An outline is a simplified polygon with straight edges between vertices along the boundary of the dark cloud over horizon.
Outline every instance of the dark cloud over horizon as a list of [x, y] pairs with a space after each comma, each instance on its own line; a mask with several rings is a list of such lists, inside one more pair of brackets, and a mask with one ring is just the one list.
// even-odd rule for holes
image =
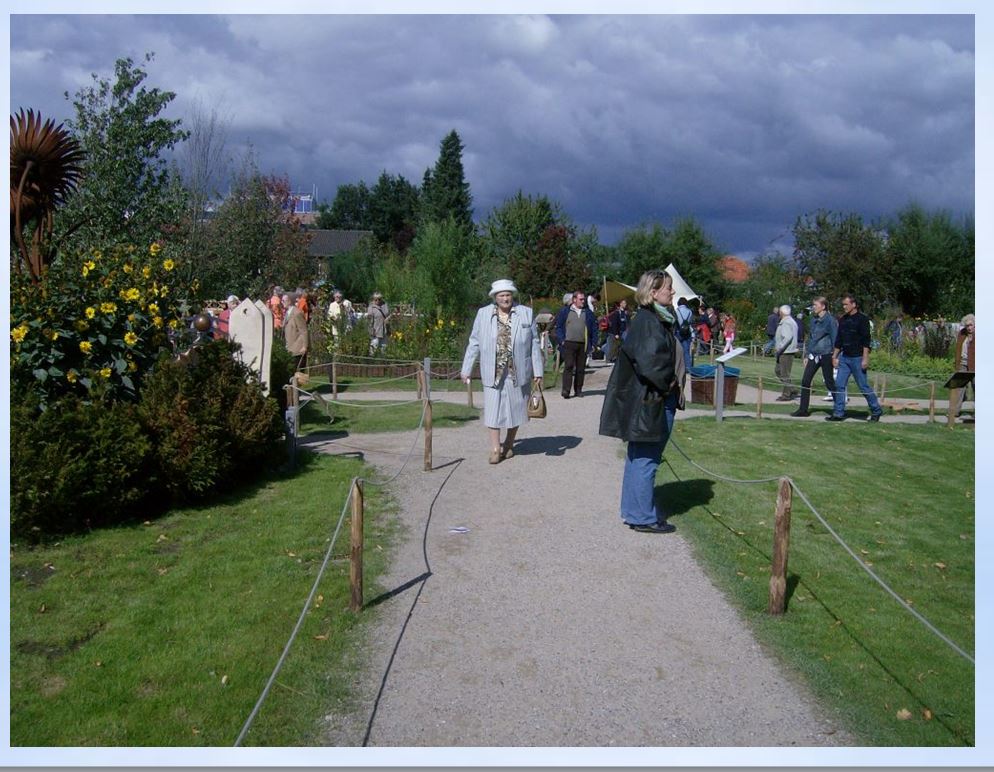
[[961, 217], [974, 212], [974, 19], [968, 15], [630, 16], [10, 16], [11, 110], [31, 106], [60, 120], [71, 116], [64, 94], [91, 83], [91, 71], [110, 77], [115, 58], [155, 51], [148, 82], [178, 93], [170, 114], [183, 118], [198, 99], [230, 118], [229, 152], [237, 158], [250, 142], [264, 171], [288, 175], [299, 191], [318, 187], [319, 199], [331, 200], [338, 185], [363, 179], [371, 185], [383, 169], [417, 183], [437, 156], [439, 140], [454, 127], [465, 144], [464, 162], [478, 219], [519, 189], [558, 200], [578, 224], [595, 226], [606, 244], [637, 224], [693, 215], [725, 251], [751, 257], [782, 238], [798, 215], [820, 208], [858, 212], [870, 219], [894, 213], [911, 201]]

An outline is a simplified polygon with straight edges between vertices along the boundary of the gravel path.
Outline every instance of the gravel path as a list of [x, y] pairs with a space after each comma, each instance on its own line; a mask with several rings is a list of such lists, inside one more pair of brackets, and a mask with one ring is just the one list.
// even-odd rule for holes
[[[701, 746], [829, 746], [858, 744], [758, 645], [738, 615], [704, 573], [679, 531], [670, 535], [639, 534], [621, 526], [617, 511], [622, 470], [619, 441], [597, 435], [597, 424], [609, 367], [599, 366], [588, 375], [585, 397], [563, 401], [555, 389], [547, 394], [549, 417], [523, 427], [512, 459], [489, 466], [486, 434], [480, 423], [434, 431], [434, 472], [423, 473], [420, 439], [407, 470], [391, 484], [405, 532], [383, 585], [399, 591], [362, 613], [374, 614], [358, 702], [328, 716], [327, 744], [342, 746]], [[354, 452], [358, 447], [384, 477], [395, 474], [414, 439], [411, 433], [350, 436], [335, 442], [310, 441], [311, 446], [325, 452]], [[466, 398], [454, 392], [438, 396], [449, 401]]]

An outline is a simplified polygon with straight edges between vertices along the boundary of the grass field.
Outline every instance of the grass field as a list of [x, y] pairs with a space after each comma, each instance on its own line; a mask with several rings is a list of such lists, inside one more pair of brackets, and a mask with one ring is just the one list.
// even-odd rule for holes
[[[688, 463], [675, 447], [669, 447], [656, 485], [661, 501], [682, 534], [689, 537], [714, 580], [736, 602], [760, 639], [807, 680], [814, 693], [870, 745], [921, 746], [970, 745], [974, 743], [974, 667], [912, 616], [861, 569], [799, 499], [794, 496], [788, 572], [789, 606], [782, 618], [766, 614], [777, 483], [738, 484], [716, 480]], [[675, 444], [700, 465], [720, 475], [745, 480], [789, 474], [833, 529], [897, 594], [970, 655], [974, 654], [974, 431], [937, 426], [768, 421], [699, 418], [676, 422]]]
[[[181, 508], [153, 522], [107, 529], [34, 549], [15, 545], [11, 552], [10, 743], [14, 746], [225, 746], [233, 744], [288, 640], [319, 569], [353, 477], [364, 473], [357, 460], [301, 454], [294, 475], [274, 478], [214, 506]], [[371, 612], [349, 613], [347, 519], [312, 607], [272, 691], [257, 716], [244, 745], [311, 745], [320, 730], [318, 722], [330, 704], [349, 705], [362, 626]], [[366, 486], [366, 602], [380, 591], [376, 584], [395, 534], [385, 514], [389, 506], [375, 486]]]

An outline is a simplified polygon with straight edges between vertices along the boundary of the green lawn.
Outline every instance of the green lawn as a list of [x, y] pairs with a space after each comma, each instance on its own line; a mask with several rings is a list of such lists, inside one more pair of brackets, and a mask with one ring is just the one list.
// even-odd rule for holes
[[[657, 482], [660, 498], [680, 532], [689, 538], [717, 584], [726, 590], [760, 638], [807, 680], [815, 694], [870, 745], [951, 746], [974, 744], [974, 667], [920, 623], [871, 579], [817, 520], [799, 497], [794, 496], [788, 572], [789, 607], [783, 618], [766, 615], [777, 483], [742, 485], [715, 480], [693, 467], [671, 446]], [[715, 473], [743, 480], [789, 474], [830, 525], [903, 599], [969, 654], [974, 655], [974, 431], [915, 425], [764, 421], [738, 417], [720, 423], [701, 417], [678, 422], [673, 439], [688, 456]]]
[[[233, 744], [288, 640], [319, 569], [353, 477], [365, 471], [356, 460], [301, 454], [294, 475], [275, 478], [213, 506], [180, 508], [152, 522], [107, 529], [36, 548], [14, 545], [11, 551], [10, 741], [13, 746], [225, 746]], [[304, 745], [312, 743], [319, 729], [318, 721], [332, 702], [348, 705], [357, 669], [362, 625], [371, 612], [354, 615], [348, 611], [348, 522], [347, 518], [313, 605], [282, 670], [243, 744]], [[381, 590], [375, 585], [394, 536], [383, 514], [389, 505], [374, 486], [367, 486], [365, 570], [367, 602]]]

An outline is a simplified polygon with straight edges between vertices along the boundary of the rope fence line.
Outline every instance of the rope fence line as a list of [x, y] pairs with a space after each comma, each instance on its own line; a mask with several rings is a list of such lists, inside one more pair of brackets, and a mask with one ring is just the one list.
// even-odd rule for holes
[[271, 689], [304, 622], [333, 553], [333, 549], [358, 485], [365, 483], [378, 487], [387, 485], [397, 479], [407, 466], [413, 453], [422, 430], [428, 408], [428, 400], [424, 400], [424, 405], [418, 426], [414, 432], [414, 439], [398, 471], [387, 479], [377, 480], [360, 477], [353, 477], [338, 520], [330, 540], [322, 562], [296, 623], [269, 678], [234, 743], [234, 747], [239, 747], [249, 730]]
[[[790, 476], [784, 477], [817, 519], [843, 548], [860, 566], [875, 581], [906, 610], [963, 658], [975, 666], [975, 659], [939, 630], [921, 614], [914, 609], [891, 588], [849, 547], [811, 503], [803, 492]], [[780, 476], [750, 480], [744, 480], [728, 477], [709, 470], [693, 461], [671, 437], [668, 444], [672, 445], [693, 467], [716, 479], [736, 484], [755, 484], [779, 481]]]

